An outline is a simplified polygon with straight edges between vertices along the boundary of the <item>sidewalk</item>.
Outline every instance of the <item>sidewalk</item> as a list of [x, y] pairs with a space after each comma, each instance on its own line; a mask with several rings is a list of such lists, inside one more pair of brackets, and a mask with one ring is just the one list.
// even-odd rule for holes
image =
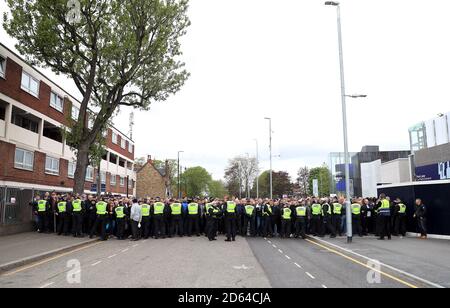
[[62, 236], [58, 236], [54, 234], [40, 234], [36, 232], [29, 232], [13, 235], [0, 237], [0, 272], [7, 271], [17, 267], [41, 260], [59, 253], [65, 252], [96, 241], [95, 239], [83, 238], [78, 238]]

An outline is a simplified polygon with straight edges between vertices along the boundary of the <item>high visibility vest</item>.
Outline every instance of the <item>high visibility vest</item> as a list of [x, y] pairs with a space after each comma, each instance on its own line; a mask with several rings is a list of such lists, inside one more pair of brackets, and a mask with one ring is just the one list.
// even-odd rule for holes
[[79, 199], [75, 200], [72, 203], [73, 208], [73, 212], [81, 212], [82, 209], [81, 204], [81, 200], [77, 200]]
[[254, 206], [250, 205], [246, 205], [245, 207], [245, 211], [247, 215], [252, 216], [254, 212], [255, 208]]
[[104, 215], [108, 212], [106, 210], [107, 208], [107, 203], [102, 201], [96, 204], [97, 214], [98, 215]]
[[213, 207], [212, 203], [206, 203], [205, 207], [206, 215], [209, 215], [209, 209]]
[[400, 207], [399, 212], [400, 214], [404, 214], [406, 213], [406, 209], [407, 209], [406, 205], [402, 203], [400, 203], [399, 206]]
[[290, 220], [291, 218], [291, 216], [292, 212], [290, 208], [285, 208], [284, 207], [283, 212], [282, 218], [285, 220]]
[[336, 215], [341, 215], [342, 213], [342, 204], [338, 203], [334, 203], [333, 206], [333, 213]]
[[272, 215], [272, 209], [271, 205], [267, 204], [267, 208], [268, 214], [267, 212], [263, 212], [263, 216], [270, 216], [271, 213]]
[[116, 218], [121, 219], [125, 217], [124, 208], [123, 206], [119, 206], [115, 208]]
[[296, 208], [296, 213], [298, 217], [305, 217], [306, 215], [306, 207], [304, 206], [300, 206]]
[[165, 204], [162, 202], [158, 202], [154, 203], [154, 215], [160, 215], [164, 214], [164, 212]]
[[[141, 207], [141, 213], [142, 217], [149, 217], [150, 215], [150, 205], [146, 204], [142, 204]], [[155, 212], [156, 210], [156, 205], [155, 207]]]
[[313, 204], [312, 207], [312, 215], [317, 216], [321, 215], [322, 213], [322, 206], [319, 204]]
[[384, 199], [382, 200], [381, 201], [381, 205], [378, 210], [378, 213], [384, 215], [390, 215], [390, 202], [388, 200]]
[[38, 212], [44, 212], [46, 211], [46, 207], [47, 201], [45, 200], [39, 200], [38, 203]]
[[231, 201], [228, 201], [227, 204], [227, 209], [226, 209], [228, 213], [235, 213], [236, 207], [236, 203]]
[[353, 216], [354, 215], [360, 215], [361, 213], [361, 205], [359, 204], [352, 204], [351, 207]]
[[199, 208], [197, 203], [190, 203], [188, 206], [188, 214], [191, 215], [198, 215]]
[[58, 206], [58, 210], [61, 214], [62, 213], [66, 212], [66, 204], [68, 203], [64, 202], [59, 202], [57, 206]]
[[173, 203], [169, 206], [171, 207], [172, 215], [181, 215], [182, 211], [182, 205], [179, 203]]

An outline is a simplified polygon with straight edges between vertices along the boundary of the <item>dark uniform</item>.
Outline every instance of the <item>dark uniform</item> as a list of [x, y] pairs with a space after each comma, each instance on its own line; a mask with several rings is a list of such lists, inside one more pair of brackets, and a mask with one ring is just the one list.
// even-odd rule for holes
[[304, 205], [301, 205], [297, 206], [294, 213], [295, 219], [295, 236], [297, 239], [300, 235], [304, 240], [306, 237], [306, 225], [307, 207]]
[[335, 238], [336, 237], [336, 233], [332, 220], [332, 206], [329, 204], [325, 202], [323, 205], [322, 203], [323, 220], [321, 236], [324, 236], [327, 232], [330, 234], [331, 238]]
[[281, 228], [280, 237], [282, 237], [289, 238], [291, 233], [291, 228], [292, 210], [288, 207], [290, 206], [285, 205], [281, 210], [281, 218], [280, 216], [281, 222]]
[[68, 212], [69, 208], [70, 202], [63, 201], [59, 201], [57, 205], [58, 224], [57, 231], [58, 235], [60, 235], [64, 233], [65, 236], [69, 235], [69, 227], [70, 217]]
[[250, 236], [254, 237], [255, 235], [256, 237], [256, 226], [255, 228], [256, 222], [256, 209], [254, 205], [246, 205], [244, 209], [245, 214], [243, 228], [243, 236], [247, 236], [247, 232], [249, 227], [250, 227]]
[[322, 207], [319, 203], [315, 203], [311, 205], [311, 225], [310, 232], [315, 236], [320, 235], [322, 230], [322, 220], [321, 222], [322, 214]]
[[74, 237], [83, 237], [82, 227], [83, 223], [83, 204], [81, 200], [77, 199], [72, 202], [72, 233]]
[[169, 237], [178, 235], [178, 236], [182, 237], [183, 235], [183, 227], [182, 208], [182, 204], [180, 203], [172, 203], [170, 206], [170, 230]]
[[417, 219], [418, 227], [422, 238], [426, 238], [427, 236], [427, 232], [426, 217], [427, 211], [426, 206], [422, 203], [419, 204], [421, 205], [416, 205], [414, 217], [415, 218]]
[[48, 201], [46, 200], [41, 200], [37, 201], [34, 201], [32, 204], [33, 208], [38, 218], [37, 224], [38, 223], [37, 227], [39, 231], [39, 233], [43, 233], [48, 231], [49, 224], [48, 223], [48, 213], [50, 210], [50, 206]]
[[216, 238], [218, 230], [218, 223], [222, 216], [222, 210], [215, 204], [214, 204], [209, 207], [208, 208], [208, 217], [211, 219], [208, 219], [207, 234], [209, 241], [213, 241], [217, 239]]
[[340, 236], [342, 236], [342, 230], [341, 226], [342, 220], [342, 212], [343, 208], [342, 204], [335, 202], [337, 203], [333, 203], [333, 208], [332, 221], [335, 232]]
[[268, 237], [273, 237], [272, 218], [273, 214], [272, 210], [272, 206], [269, 204], [265, 204], [262, 209], [263, 229], [262, 234], [263, 232], [263, 236]]
[[188, 228], [187, 233], [190, 238], [194, 232], [197, 236], [200, 236], [199, 222], [200, 216], [200, 212], [198, 203], [192, 202], [188, 204]]
[[107, 203], [103, 201], [100, 201], [96, 203], [96, 218], [94, 223], [90, 232], [90, 238], [93, 238], [94, 233], [96, 233], [98, 228], [99, 226], [100, 228], [100, 238], [103, 242], [107, 240], [106, 233], [106, 222], [108, 218], [107, 205]]
[[237, 211], [237, 207], [236, 203], [232, 201], [229, 201], [225, 203], [223, 208], [223, 212], [225, 216], [225, 225], [227, 239], [225, 240], [229, 242], [231, 241], [235, 241], [235, 239], [237, 232], [237, 215], [238, 215]]
[[121, 204], [119, 204], [114, 210], [115, 217], [117, 229], [117, 231], [116, 235], [119, 240], [124, 240], [125, 238], [125, 232], [126, 214], [125, 207]]

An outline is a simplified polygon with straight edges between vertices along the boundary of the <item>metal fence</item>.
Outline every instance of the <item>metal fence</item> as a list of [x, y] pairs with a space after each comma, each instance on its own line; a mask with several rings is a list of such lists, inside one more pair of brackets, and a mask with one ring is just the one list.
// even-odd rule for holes
[[0, 224], [9, 224], [24, 223], [32, 221], [33, 217], [31, 208], [29, 204], [33, 199], [34, 191], [33, 189], [25, 189], [10, 187], [0, 187]]

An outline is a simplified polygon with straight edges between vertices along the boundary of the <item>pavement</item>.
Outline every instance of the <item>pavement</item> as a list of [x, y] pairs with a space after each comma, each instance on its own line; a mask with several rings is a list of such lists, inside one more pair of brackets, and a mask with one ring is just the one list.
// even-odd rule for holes
[[0, 239], [0, 259], [2, 263], [32, 255], [39, 255], [51, 248], [54, 253], [0, 273], [0, 288], [19, 287], [45, 288], [94, 287], [209, 288], [339, 288], [343, 287], [362, 288], [415, 288], [450, 287], [449, 241], [437, 240], [420, 240], [413, 238], [395, 238], [391, 241], [377, 241], [374, 237], [356, 238], [353, 244], [348, 245], [345, 238], [330, 239], [310, 238], [306, 240], [270, 238], [237, 238], [237, 242], [225, 243], [223, 236], [214, 242], [209, 242], [205, 237], [179, 238], [132, 242], [112, 239], [106, 242], [92, 241], [38, 234], [24, 234]]

